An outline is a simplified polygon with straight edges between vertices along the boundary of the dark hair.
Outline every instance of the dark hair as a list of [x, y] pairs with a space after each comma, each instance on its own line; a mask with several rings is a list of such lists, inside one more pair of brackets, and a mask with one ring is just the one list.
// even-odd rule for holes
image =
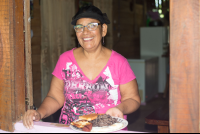
[[74, 25], [76, 25], [77, 20], [81, 18], [91, 18], [99, 20], [102, 24], [110, 24], [110, 22], [106, 14], [107, 13], [102, 13], [100, 9], [92, 5], [88, 6], [83, 6], [76, 14], [72, 19], [72, 20], [71, 24]]

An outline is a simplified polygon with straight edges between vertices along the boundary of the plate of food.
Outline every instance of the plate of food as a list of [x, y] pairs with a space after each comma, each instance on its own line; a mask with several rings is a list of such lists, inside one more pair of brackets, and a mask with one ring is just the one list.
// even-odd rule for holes
[[117, 131], [125, 128], [126, 126], [127, 128], [128, 122], [124, 119], [116, 117], [113, 117], [109, 115], [105, 114], [98, 114], [94, 113], [87, 115], [79, 116], [79, 119], [72, 122], [71, 122], [70, 126], [73, 130], [78, 131], [84, 133], [84, 132], [99, 133], [105, 133]]

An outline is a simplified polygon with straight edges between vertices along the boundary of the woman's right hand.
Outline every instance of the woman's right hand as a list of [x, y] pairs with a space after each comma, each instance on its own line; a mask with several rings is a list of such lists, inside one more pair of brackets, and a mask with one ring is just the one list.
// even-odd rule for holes
[[33, 128], [33, 121], [40, 121], [41, 120], [41, 116], [39, 112], [35, 110], [29, 110], [24, 114], [23, 119], [23, 124], [26, 128], [31, 129]]

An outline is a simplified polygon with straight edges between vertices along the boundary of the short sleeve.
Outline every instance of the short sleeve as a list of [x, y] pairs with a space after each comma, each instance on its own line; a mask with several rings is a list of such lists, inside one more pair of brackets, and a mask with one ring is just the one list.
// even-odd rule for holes
[[131, 68], [130, 64], [128, 63], [127, 58], [122, 65], [120, 69], [120, 84], [125, 84], [135, 79], [136, 77], [134, 73]]
[[59, 57], [59, 58], [53, 72], [52, 73], [54, 76], [62, 80], [62, 74], [61, 61], [61, 57]]

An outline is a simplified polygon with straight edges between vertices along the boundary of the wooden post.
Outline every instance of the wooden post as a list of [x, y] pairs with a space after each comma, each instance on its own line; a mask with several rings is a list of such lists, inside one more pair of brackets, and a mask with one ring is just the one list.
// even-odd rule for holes
[[199, 0], [170, 0], [170, 133], [199, 133], [199, 82], [200, 78], [199, 69], [199, 46], [200, 42], [199, 21]]
[[33, 92], [32, 71], [32, 67], [31, 50], [31, 31], [30, 27], [31, 29], [30, 22], [31, 24], [30, 11], [30, 0], [24, 0], [24, 19], [25, 35], [25, 60], [26, 58], [25, 62], [26, 68], [25, 72], [26, 76], [26, 99], [27, 109], [33, 109]]
[[14, 131], [14, 122], [21, 120], [21, 116], [25, 113], [25, 74], [24, 69], [25, 71], [24, 60], [24, 35], [23, 30], [24, 32], [23, 21], [23, 0], [0, 0], [0, 129], [7, 131]]
[[[199, 100], [199, 134], [200, 132], [200, 98]], [[200, 70], [200, 57], [199, 59], [199, 70]], [[199, 48], [199, 58], [200, 56], [200, 46]], [[200, 97], [200, 90], [199, 92], [199, 99]], [[199, 15], [200, 13], [200, 7], [199, 9]], [[199, 28], [199, 34], [200, 32], [200, 26]], [[200, 21], [200, 16], [199, 18], [199, 23]], [[199, 88], [200, 86], [200, 81], [199, 83]], [[200, 0], [199, 1], [199, 6], [200, 4]], [[200, 75], [200, 71], [199, 71], [199, 75]]]

